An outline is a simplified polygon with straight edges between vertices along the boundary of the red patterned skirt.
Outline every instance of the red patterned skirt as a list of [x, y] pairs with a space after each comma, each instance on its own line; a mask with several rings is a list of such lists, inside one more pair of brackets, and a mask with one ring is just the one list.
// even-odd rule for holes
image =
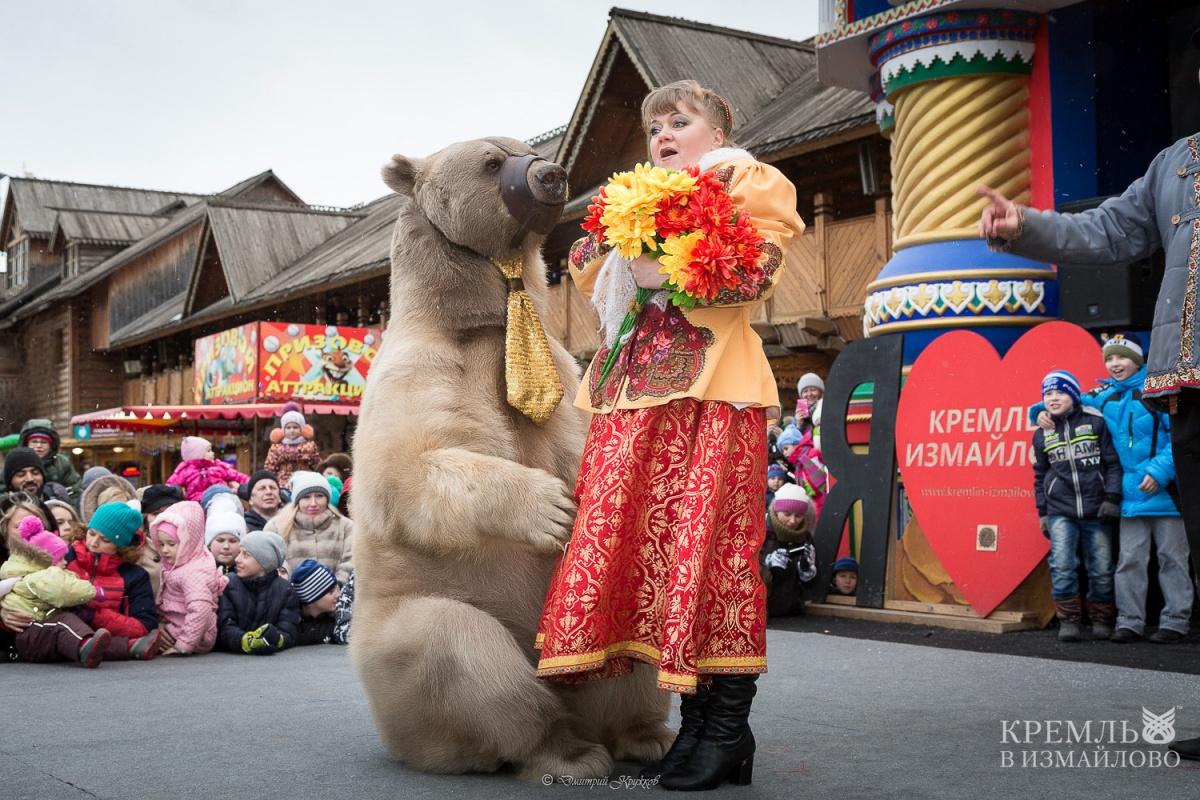
[[693, 693], [701, 675], [765, 673], [766, 592], [757, 566], [764, 535], [766, 440], [764, 408], [737, 409], [727, 403], [682, 399], [647, 409], [615, 411], [592, 418], [576, 490], [579, 509], [570, 545], [558, 562], [544, 607], [536, 643], [541, 652], [537, 676], [570, 683], [629, 673], [634, 659], [657, 665], [659, 687], [681, 693]]

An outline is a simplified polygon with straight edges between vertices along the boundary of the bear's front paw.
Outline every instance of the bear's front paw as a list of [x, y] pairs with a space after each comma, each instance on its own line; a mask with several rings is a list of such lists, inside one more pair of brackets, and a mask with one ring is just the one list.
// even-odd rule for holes
[[577, 507], [571, 492], [565, 483], [555, 477], [547, 475], [546, 480], [537, 487], [533, 524], [530, 529], [532, 542], [537, 549], [547, 551], [562, 551], [571, 537]]

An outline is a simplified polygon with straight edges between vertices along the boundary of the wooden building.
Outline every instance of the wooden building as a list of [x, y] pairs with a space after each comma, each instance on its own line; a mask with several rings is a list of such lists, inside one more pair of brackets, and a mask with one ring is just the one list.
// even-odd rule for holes
[[[262, 318], [340, 322], [352, 302], [341, 303], [330, 314], [319, 302], [276, 302], [311, 292], [312, 287], [296, 283], [294, 292], [271, 292], [272, 280], [353, 224], [368, 217], [373, 207], [353, 211], [309, 207], [269, 170], [212, 196], [205, 196], [12, 178], [0, 234], [7, 243], [10, 268], [0, 303], [0, 383], [4, 387], [3, 432], [14, 432], [27, 417], [49, 417], [63, 434], [64, 447], [78, 449], [87, 463], [121, 462], [140, 447], [142, 456], [162, 455], [146, 436], [75, 440], [68, 423], [73, 415], [130, 404], [182, 405], [191, 403], [193, 338], [238, 324], [250, 309], [273, 305]], [[159, 479], [165, 466], [145, 457], [143, 461]], [[236, 446], [244, 438], [231, 425], [229, 446]], [[262, 295], [270, 300], [254, 305], [253, 298]], [[361, 298], [355, 295], [353, 308], [358, 312]]]
[[[784, 398], [794, 397], [796, 380], [807, 370], [825, 374], [845, 342], [861, 337], [864, 288], [891, 256], [888, 144], [880, 136], [873, 103], [865, 92], [819, 86], [814, 45], [615, 8], [570, 123], [533, 144], [565, 166], [574, 194], [545, 248], [553, 284], [565, 274], [567, 254], [591, 198], [612, 174], [648, 160], [640, 118], [640, 102], [653, 87], [689, 77], [720, 92], [732, 108], [736, 143], [782, 171], [797, 186], [799, 210], [809, 229], [789, 253], [784, 277], [754, 324], [764, 341]], [[598, 321], [588, 302], [565, 281], [553, 287], [547, 325], [579, 359], [589, 359], [599, 345]]]

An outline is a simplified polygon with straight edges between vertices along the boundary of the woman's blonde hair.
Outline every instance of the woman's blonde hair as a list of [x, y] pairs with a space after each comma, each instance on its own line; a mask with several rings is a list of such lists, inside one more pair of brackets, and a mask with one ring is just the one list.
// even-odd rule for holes
[[[298, 512], [298, 503], [294, 501], [284, 506], [271, 520], [274, 531], [286, 542], [290, 542], [290, 536], [293, 530]], [[339, 518], [343, 516], [339, 510], [332, 503], [328, 503], [326, 508]]]
[[47, 521], [42, 507], [33, 496], [23, 492], [12, 492], [5, 499], [5, 507], [3, 512], [0, 516], [0, 538], [4, 539], [7, 546], [8, 528], [9, 524], [18, 510], [23, 510], [40, 518], [45, 528], [52, 531], [57, 530], [57, 524], [51, 525], [55, 520]]
[[127, 502], [136, 498], [129, 495], [125, 488], [119, 485], [114, 485], [103, 490], [100, 494], [97, 501], [97, 508], [109, 502]]
[[722, 97], [713, 90], [701, 86], [698, 82], [689, 79], [674, 82], [655, 89], [648, 94], [642, 103], [641, 114], [643, 129], [649, 139], [650, 126], [654, 118], [685, 107], [701, 113], [711, 126], [724, 132], [725, 146], [736, 146], [732, 136], [733, 122], [731, 109]]

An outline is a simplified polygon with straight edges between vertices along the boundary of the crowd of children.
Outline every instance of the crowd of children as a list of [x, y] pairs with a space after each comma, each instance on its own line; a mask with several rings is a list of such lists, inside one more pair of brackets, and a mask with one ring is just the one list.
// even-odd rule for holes
[[[79, 509], [70, 502], [10, 488], [0, 499], [0, 627], [8, 652], [0, 655], [31, 662], [74, 661], [91, 669], [106, 660], [147, 660], [163, 656], [191, 656], [217, 650], [265, 656], [297, 645], [347, 643], [353, 608], [352, 522], [338, 506], [348, 490], [352, 465], [348, 456], [336, 454], [322, 463], [298, 409], [288, 409], [273, 462], [288, 469], [287, 480], [264, 469], [248, 477], [216, 459], [209, 441], [187, 436], [181, 449], [182, 461], [168, 481], [136, 490], [123, 479], [99, 468], [86, 471], [80, 482]], [[291, 501], [279, 507], [281, 489]], [[310, 471], [320, 464], [328, 476]], [[233, 490], [248, 485], [242, 496]], [[261, 524], [247, 525], [253, 515]]]
[[[1188, 567], [1190, 552], [1178, 501], [1170, 439], [1170, 416], [1140, 402], [1146, 373], [1142, 345], [1135, 335], [1123, 334], [1108, 339], [1102, 352], [1110, 378], [1085, 395], [1076, 377], [1056, 369], [1044, 378], [1042, 403], [1032, 406], [1029, 416], [1039, 424], [1033, 436], [1035, 460], [1035, 498], [1043, 534], [1050, 540], [1050, 573], [1061, 642], [1081, 641], [1086, 613], [1093, 638], [1127, 644], [1144, 637], [1151, 541], [1158, 553], [1158, 580], [1164, 602], [1156, 630], [1148, 638], [1152, 643], [1176, 643], [1188, 633], [1194, 594]], [[1080, 551], [1087, 578], [1086, 596], [1082, 600], [1079, 579]], [[1120, 541], [1114, 566], [1114, 531]]]
[[[767, 533], [760, 555], [760, 570], [767, 587], [769, 616], [783, 616], [803, 613], [805, 598], [818, 574], [813, 537], [827, 490], [826, 471], [820, 451], [820, 421], [825, 386], [821, 378], [813, 373], [806, 373], [798, 380], [796, 412], [783, 429], [774, 429], [769, 437], [770, 461], [768, 465], [766, 501]], [[857, 576], [857, 566], [852, 558], [846, 556], [837, 563], [853, 565], [854, 586], [838, 581], [836, 572], [829, 588], [830, 593], [854, 595]]]

